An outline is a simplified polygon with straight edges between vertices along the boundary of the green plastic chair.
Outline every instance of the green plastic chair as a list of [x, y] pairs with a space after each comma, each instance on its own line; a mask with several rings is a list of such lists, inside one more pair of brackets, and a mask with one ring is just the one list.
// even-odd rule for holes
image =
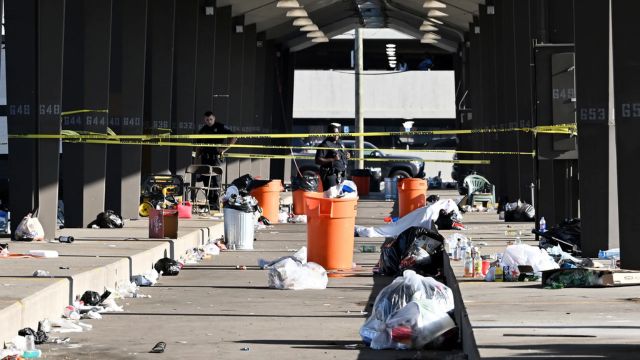
[[[468, 196], [469, 202], [472, 206], [476, 202], [490, 202], [491, 204], [495, 204], [495, 186], [490, 183], [487, 179], [479, 175], [468, 175], [464, 180], [464, 185], [468, 190]], [[490, 192], [486, 191], [490, 188]]]

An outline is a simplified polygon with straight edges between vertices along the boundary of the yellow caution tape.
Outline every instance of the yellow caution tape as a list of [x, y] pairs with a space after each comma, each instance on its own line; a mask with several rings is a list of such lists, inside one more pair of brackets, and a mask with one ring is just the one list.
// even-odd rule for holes
[[110, 111], [106, 109], [92, 110], [94, 109], [81, 109], [79, 110], [73, 110], [61, 112], [60, 116], [76, 115], [74, 114], [87, 113], [95, 112], [102, 113], [107, 113]]
[[[47, 139], [69, 139], [114, 140], [125, 139], [145, 141], [156, 139], [172, 140], [201, 139], [224, 139], [231, 138], [254, 139], [276, 139], [297, 138], [320, 137], [334, 136], [334, 133], [308, 133], [286, 134], [184, 134], [180, 135], [162, 134], [136, 135], [124, 135], [90, 134], [66, 135], [62, 133], [58, 134], [10, 134], [8, 138]], [[530, 132], [535, 135], [540, 134], [563, 134], [573, 136], [577, 134], [577, 128], [576, 124], [560, 124], [562, 125], [541, 126], [533, 128], [493, 128], [462, 130], [442, 130], [379, 132], [365, 132], [341, 133], [340, 137], [357, 136], [369, 137], [376, 136], [404, 136], [427, 135], [450, 135], [473, 134], [505, 133], [512, 132]]]

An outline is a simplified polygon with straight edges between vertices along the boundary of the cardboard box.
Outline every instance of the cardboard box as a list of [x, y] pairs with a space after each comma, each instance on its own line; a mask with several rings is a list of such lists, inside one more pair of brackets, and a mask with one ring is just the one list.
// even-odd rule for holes
[[178, 210], [170, 210], [160, 209], [162, 210], [152, 209], [149, 216], [149, 238], [166, 238], [177, 239], [178, 225]]
[[568, 287], [599, 287], [622, 286], [640, 285], [640, 271], [617, 269], [578, 268], [573, 269], [555, 269], [542, 272], [542, 283], [543, 287], [551, 287], [555, 288]]

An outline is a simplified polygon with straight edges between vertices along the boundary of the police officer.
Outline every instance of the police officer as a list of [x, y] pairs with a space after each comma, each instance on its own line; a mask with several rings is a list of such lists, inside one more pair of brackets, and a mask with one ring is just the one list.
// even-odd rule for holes
[[324, 148], [316, 150], [315, 163], [320, 165], [320, 174], [323, 187], [325, 191], [338, 184], [346, 175], [347, 163], [350, 156], [348, 151], [345, 151], [345, 147], [339, 138], [340, 130], [340, 124], [332, 123], [327, 127], [327, 132], [336, 134], [327, 138], [318, 146]]

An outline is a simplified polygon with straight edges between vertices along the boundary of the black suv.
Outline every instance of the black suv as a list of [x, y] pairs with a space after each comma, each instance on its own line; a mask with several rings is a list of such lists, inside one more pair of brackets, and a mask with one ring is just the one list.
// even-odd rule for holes
[[[403, 155], [389, 155], [384, 153], [374, 145], [368, 142], [364, 142], [365, 168], [370, 169], [375, 173], [379, 173], [380, 178], [394, 177], [401, 178], [424, 178], [424, 162], [422, 158], [413, 156]], [[319, 172], [319, 166], [315, 164], [314, 159], [296, 159], [300, 172], [306, 175], [311, 175]], [[353, 158], [355, 154], [354, 150], [355, 144], [355, 140], [342, 140], [345, 148], [349, 149]], [[302, 152], [298, 152], [293, 155], [312, 156], [316, 155], [314, 150], [305, 150]], [[355, 161], [349, 161], [347, 175], [354, 169]], [[295, 164], [292, 168], [294, 177], [297, 172]]]

